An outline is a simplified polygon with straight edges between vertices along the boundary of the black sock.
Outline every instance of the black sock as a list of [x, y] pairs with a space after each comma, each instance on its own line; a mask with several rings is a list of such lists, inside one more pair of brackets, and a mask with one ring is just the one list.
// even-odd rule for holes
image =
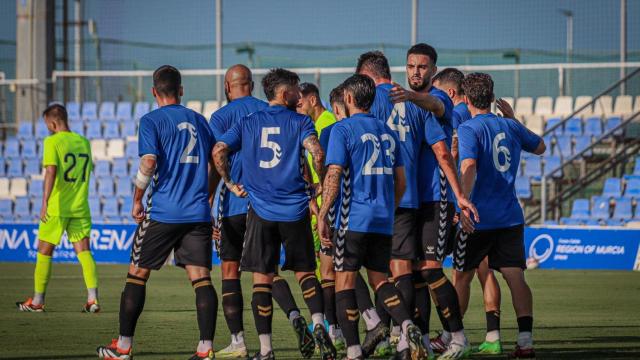
[[273, 306], [271, 293], [272, 291], [272, 286], [268, 284], [254, 284], [253, 286], [252, 307], [256, 329], [258, 334], [272, 334], [272, 328]]
[[222, 281], [222, 301], [223, 311], [227, 325], [231, 334], [237, 334], [243, 330], [243, 299], [240, 279], [227, 279]]
[[423, 278], [428, 284], [436, 305], [440, 307], [443, 317], [448, 323], [450, 332], [456, 332], [463, 329], [462, 319], [457, 294], [453, 286], [441, 269], [427, 269], [422, 271]]
[[303, 298], [311, 314], [324, 313], [323, 297], [322, 290], [319, 282], [314, 274], [308, 274], [300, 279], [299, 283], [302, 291]]
[[423, 280], [420, 272], [414, 272], [413, 276], [415, 299], [415, 306], [416, 308], [414, 316], [414, 322], [420, 329], [423, 334], [429, 334], [429, 326], [431, 307], [430, 296], [427, 283]]
[[436, 306], [436, 311], [438, 315], [440, 322], [444, 330], [448, 332], [451, 332], [448, 321], [444, 316], [442, 310], [439, 306]]
[[213, 341], [215, 334], [215, 329], [217, 317], [218, 304], [218, 300], [216, 292], [211, 282], [211, 278], [209, 276], [192, 281], [192, 285], [195, 291], [196, 297], [197, 320], [200, 332], [200, 340], [209, 340]]
[[518, 328], [519, 332], [532, 332], [533, 322], [533, 317], [531, 316], [522, 316], [524, 317], [519, 317], [517, 318]]
[[[395, 286], [398, 290], [402, 297], [403, 301], [406, 306], [407, 312], [412, 320], [415, 312], [415, 298], [414, 287], [411, 274], [407, 274], [399, 277], [395, 281]], [[402, 325], [400, 324], [394, 324], [397, 325]]]
[[358, 310], [359, 308], [360, 313], [364, 313], [365, 311], [374, 307], [368, 285], [360, 273], [357, 273], [356, 279], [355, 290], [355, 294], [357, 302]]
[[393, 318], [396, 323], [402, 325], [407, 320], [411, 319], [401, 295], [397, 289], [389, 282], [385, 282], [380, 286], [379, 286], [376, 292], [377, 298], [377, 303], [381, 304], [389, 315]]
[[390, 315], [385, 308], [384, 302], [383, 301], [380, 297], [377, 292], [374, 294], [375, 300], [375, 306], [376, 312], [378, 315], [381, 321], [381, 323], [388, 327], [390, 326], [391, 321], [391, 317]]
[[356, 292], [352, 289], [336, 292], [336, 305], [338, 322], [345, 338], [347, 347], [360, 344], [358, 329], [358, 322], [360, 315], [356, 301]]
[[121, 297], [119, 316], [120, 330], [118, 335], [129, 337], [133, 337], [138, 319], [144, 307], [146, 290], [146, 282], [147, 280], [127, 273], [126, 283], [123, 291]]
[[323, 279], [321, 282], [325, 312], [325, 317], [329, 325], [337, 325], [336, 310], [336, 303], [335, 284], [334, 280]]
[[290, 288], [288, 284], [285, 279], [281, 277], [276, 275], [273, 281], [273, 297], [285, 314], [287, 318], [292, 311], [300, 311], [294, 299]]
[[500, 313], [499, 309], [494, 311], [490, 311], [486, 312], [486, 324], [487, 332], [493, 331], [496, 330], [500, 330]]

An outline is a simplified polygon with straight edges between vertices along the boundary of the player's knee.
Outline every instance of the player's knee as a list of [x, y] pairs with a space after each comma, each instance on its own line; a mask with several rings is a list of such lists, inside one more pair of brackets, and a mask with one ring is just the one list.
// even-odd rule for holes
[[390, 263], [390, 268], [394, 278], [397, 278], [412, 273], [412, 263], [410, 260], [396, 259], [392, 259]]
[[223, 261], [221, 266], [221, 270], [222, 278], [225, 279], [240, 279], [239, 262], [235, 261]]
[[83, 239], [77, 242], [73, 243], [73, 246], [76, 253], [79, 253], [85, 251], [89, 251], [90, 249], [89, 238], [83, 238]]
[[52, 256], [54, 251], [55, 247], [53, 244], [43, 241], [39, 241], [38, 244], [38, 252], [43, 255], [50, 256]]
[[422, 274], [423, 278], [427, 283], [432, 284], [440, 280], [445, 277], [445, 275], [441, 267], [436, 269], [428, 269], [422, 270]]
[[138, 278], [146, 279], [147, 281], [150, 276], [150, 274], [151, 270], [149, 269], [137, 267], [133, 265], [130, 265], [128, 273]]

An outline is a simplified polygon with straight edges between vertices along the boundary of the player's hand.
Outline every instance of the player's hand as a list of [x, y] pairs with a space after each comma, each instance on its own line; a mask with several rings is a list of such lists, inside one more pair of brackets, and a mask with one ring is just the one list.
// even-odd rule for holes
[[45, 203], [43, 203], [40, 212], [40, 220], [44, 223], [46, 223], [48, 221], [49, 217], [47, 213], [47, 204]]
[[453, 225], [457, 225], [459, 223], [460, 219], [460, 213], [455, 213], [453, 218], [452, 221]]
[[466, 210], [466, 215], [469, 217], [473, 216], [473, 220], [477, 223], [481, 222], [477, 210], [473, 203], [467, 198], [464, 196], [457, 199], [458, 205], [461, 210], [461, 214], [465, 212]]
[[319, 212], [319, 208], [315, 198], [312, 198], [309, 203], [309, 207], [311, 215], [314, 216], [318, 217]]
[[316, 198], [322, 195], [323, 189], [321, 183], [314, 183], [312, 186], [312, 187], [314, 191], [314, 195]]
[[389, 96], [390, 100], [394, 103], [398, 103], [403, 102], [412, 101], [415, 94], [415, 92], [408, 90], [404, 88], [399, 84], [393, 81], [393, 88], [390, 89]]
[[246, 197], [248, 194], [242, 185], [237, 183], [230, 186], [228, 186], [229, 190], [233, 192], [237, 197]]
[[514, 109], [510, 106], [508, 102], [501, 98], [497, 100], [496, 101], [496, 105], [498, 110], [502, 113], [502, 117], [506, 118], [515, 119]]
[[221, 239], [221, 232], [218, 226], [213, 226], [212, 239], [217, 242], [219, 242]]
[[470, 214], [469, 210], [462, 210], [460, 214], [460, 224], [462, 228], [463, 231], [469, 234], [473, 233], [475, 231], [475, 227], [474, 223], [470, 218]]
[[144, 219], [145, 219], [146, 215], [145, 209], [141, 201], [135, 202], [134, 200], [132, 211], [132, 217], [136, 223], [140, 224]]
[[331, 230], [326, 220], [320, 217], [318, 217], [317, 225], [318, 229], [318, 234], [319, 234], [322, 246], [327, 247], [331, 247], [334, 245], [331, 241]]

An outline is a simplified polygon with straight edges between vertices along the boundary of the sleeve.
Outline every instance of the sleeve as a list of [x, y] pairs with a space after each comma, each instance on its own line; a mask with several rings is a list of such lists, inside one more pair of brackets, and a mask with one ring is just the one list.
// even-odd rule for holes
[[305, 116], [301, 123], [300, 138], [299, 140], [301, 145], [304, 141], [308, 137], [312, 135], [318, 136], [318, 135], [312, 122], [310, 117], [306, 116]]
[[445, 111], [443, 116], [439, 118], [440, 120], [445, 121], [451, 122], [453, 126], [452, 112], [453, 114], [453, 104], [450, 98], [445, 93], [440, 91], [435, 92], [430, 95], [432, 95], [440, 99], [444, 105]]
[[58, 157], [53, 141], [50, 137], [46, 137], [44, 141], [43, 160], [43, 166], [48, 166], [52, 165], [55, 166], [59, 166]]
[[325, 162], [326, 166], [333, 165], [338, 165], [344, 167], [348, 166], [348, 151], [347, 144], [348, 138], [344, 127], [334, 127], [331, 132], [331, 136], [329, 140], [328, 148]]
[[215, 138], [219, 139], [220, 138], [221, 138], [224, 133], [224, 128], [223, 130], [224, 122], [223, 114], [221, 114], [221, 110], [218, 110], [212, 114], [211, 118], [209, 122], [209, 126], [213, 133]]
[[457, 129], [460, 125], [462, 123], [461, 119], [461, 115], [456, 111], [455, 110], [452, 112], [451, 123], [451, 124], [454, 130], [458, 130]]
[[330, 139], [331, 132], [333, 128], [333, 126], [329, 126], [324, 129], [320, 135], [319, 141], [322, 148], [325, 152], [326, 153], [327, 151]]
[[475, 134], [472, 128], [468, 126], [460, 126], [458, 129], [458, 141], [459, 153], [460, 161], [467, 159], [477, 159], [479, 146], [478, 139]]
[[516, 127], [516, 132], [518, 135], [523, 150], [530, 153], [534, 151], [538, 147], [542, 140], [542, 138], [534, 133], [519, 122], [515, 120], [510, 119], [512, 126]]
[[389, 148], [390, 153], [393, 163], [393, 167], [401, 167], [405, 165], [402, 155], [401, 147], [402, 145], [395, 131], [391, 130], [385, 123], [385, 129], [390, 137], [394, 141], [394, 145]]
[[438, 142], [444, 140], [447, 138], [445, 133], [441, 125], [434, 116], [430, 113], [425, 112], [424, 135], [427, 143], [430, 147]]
[[152, 121], [150, 117], [144, 116], [140, 121], [138, 138], [139, 156], [141, 157], [148, 154], [158, 155], [160, 148], [158, 143], [159, 141], [158, 137], [157, 130]]
[[242, 124], [246, 118], [244, 118], [239, 121], [231, 128], [219, 138], [218, 137], [218, 142], [222, 142], [228, 145], [231, 151], [236, 151], [241, 148], [242, 134]]
[[212, 150], [216, 142], [217, 137], [214, 132], [212, 128], [208, 125], [206, 120], [203, 116], [199, 115], [203, 124], [203, 126], [207, 135], [207, 144], [206, 148], [207, 152], [207, 157], [210, 161], [211, 157]]

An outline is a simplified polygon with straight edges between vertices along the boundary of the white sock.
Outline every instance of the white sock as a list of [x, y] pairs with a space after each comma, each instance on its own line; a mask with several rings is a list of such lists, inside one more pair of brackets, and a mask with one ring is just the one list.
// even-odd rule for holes
[[200, 353], [208, 352], [208, 351], [212, 350], [212, 341], [210, 340], [200, 340], [197, 347], [197, 352]]
[[290, 312], [288, 318], [292, 325], [293, 323], [293, 321], [302, 315], [300, 315], [299, 311], [295, 310], [294, 310]]
[[232, 344], [237, 345], [243, 345], [244, 347], [244, 339], [243, 332], [241, 331], [236, 334], [232, 334], [231, 340], [232, 338]]
[[452, 341], [454, 341], [459, 344], [467, 344], [467, 340], [463, 330], [461, 330], [452, 333]]
[[517, 341], [517, 345], [522, 348], [529, 348], [533, 347], [533, 345], [532, 332], [519, 332], [518, 335]]
[[44, 300], [45, 294], [43, 293], [34, 293], [34, 295], [32, 299], [32, 304], [35, 305], [40, 305], [44, 304]]
[[397, 325], [394, 325], [392, 328], [391, 332], [391, 336], [400, 336], [401, 334], [401, 327]]
[[405, 320], [401, 325], [403, 335], [407, 333], [408, 326], [412, 325], [414, 323], [410, 320]]
[[400, 334], [400, 339], [398, 343], [396, 348], [397, 352], [403, 351], [405, 349], [409, 347], [407, 340], [405, 332]]
[[374, 307], [369, 309], [365, 310], [363, 314], [362, 314], [365, 321], [365, 323], [367, 331], [369, 331], [376, 327], [380, 322], [381, 321]]
[[347, 348], [347, 358], [351, 359], [355, 359], [361, 356], [362, 356], [362, 349], [360, 345], [352, 345]]
[[271, 340], [272, 336], [271, 334], [261, 334], [259, 335], [260, 347], [260, 351], [261, 355], [267, 355], [271, 350], [272, 352], [272, 344]]
[[443, 330], [441, 334], [441, 340], [446, 344], [447, 344], [451, 341], [452, 337], [450, 332], [445, 330]]
[[312, 319], [313, 326], [314, 328], [318, 325], [322, 325], [324, 328], [324, 314], [322, 313], [315, 313], [311, 315]]
[[88, 302], [96, 301], [98, 297], [98, 289], [96, 288], [91, 288], [87, 289], [87, 291], [88, 294], [87, 301]]
[[493, 330], [488, 332], [487, 332], [485, 337], [485, 341], [490, 342], [494, 342], [500, 340], [500, 334], [499, 330]]
[[329, 325], [329, 327], [328, 332], [331, 339], [334, 340], [338, 335], [338, 330], [339, 330], [336, 325]]
[[131, 348], [132, 342], [132, 337], [119, 336], [118, 340], [117, 345], [118, 348], [124, 350], [128, 350]]

